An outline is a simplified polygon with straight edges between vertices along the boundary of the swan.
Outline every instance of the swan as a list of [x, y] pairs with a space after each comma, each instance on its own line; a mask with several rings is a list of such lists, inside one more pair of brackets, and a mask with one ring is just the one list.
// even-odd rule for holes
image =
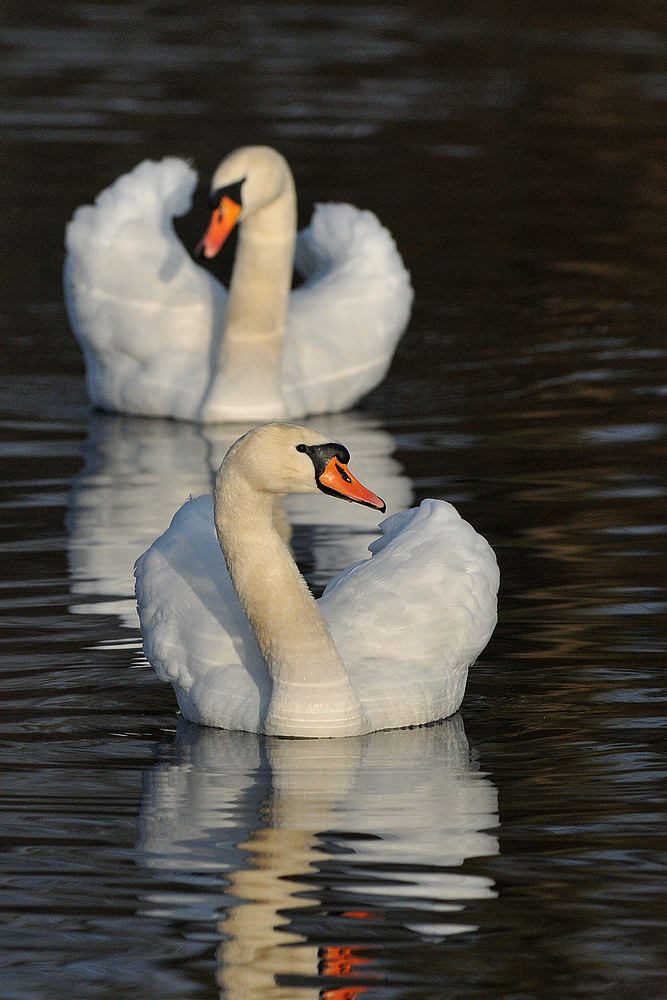
[[[392, 238], [373, 213], [345, 204], [317, 205], [308, 228], [296, 235], [296, 198], [293, 177], [284, 157], [270, 147], [252, 146], [236, 149], [218, 165], [211, 182], [212, 220], [198, 250], [202, 256], [213, 257], [233, 228], [238, 225], [238, 242], [229, 292], [207, 271], [194, 262], [176, 236], [171, 219], [188, 212], [198, 176], [189, 164], [175, 157], [143, 162], [99, 194], [94, 205], [79, 206], [67, 226], [64, 289], [69, 322], [84, 354], [88, 392], [94, 406], [108, 411], [209, 423], [282, 420], [347, 409], [385, 377], [397, 342], [408, 322], [413, 295], [409, 276]], [[306, 280], [290, 294], [293, 264]]]
[[341, 737], [426, 723], [452, 715], [462, 702], [468, 669], [489, 640], [496, 621], [497, 563], [491, 546], [446, 502], [433, 499], [383, 520], [380, 537], [370, 544], [371, 558], [350, 566], [334, 578], [315, 602], [281, 535], [280, 498], [287, 493], [323, 493], [384, 511], [383, 501], [351, 476], [347, 448], [312, 429], [277, 422], [250, 430], [233, 444], [219, 468], [213, 495], [189, 499], [174, 516], [170, 526], [137, 561], [135, 568], [137, 603], [146, 656], [162, 680], [172, 682], [182, 714], [192, 722], [220, 728], [296, 737]]

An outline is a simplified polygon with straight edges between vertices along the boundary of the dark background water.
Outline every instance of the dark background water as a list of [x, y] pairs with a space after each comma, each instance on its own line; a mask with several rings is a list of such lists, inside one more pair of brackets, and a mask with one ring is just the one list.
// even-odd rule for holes
[[[324, 997], [587, 998], [667, 997], [665, 666], [665, 398], [667, 394], [667, 14], [659, 3], [253, 3], [222, 4], [3, 2], [0, 35], [1, 278], [0, 373], [2, 742], [2, 920], [1, 993], [10, 1000], [57, 998]], [[164, 423], [89, 415], [81, 354], [67, 326], [60, 290], [64, 227], [73, 210], [143, 158], [175, 154], [194, 159], [206, 190], [211, 171], [225, 152], [248, 141], [276, 145], [293, 165], [304, 224], [315, 201], [344, 200], [375, 211], [397, 240], [416, 287], [415, 313], [387, 378], [340, 427], [387, 481], [398, 506], [430, 495], [450, 500], [495, 545], [502, 571], [499, 626], [471, 676], [460, 719], [429, 731], [387, 734], [302, 758], [286, 744], [177, 726], [174, 697], [142, 662], [131, 602], [131, 563], [189, 493], [205, 489], [225, 435]], [[324, 523], [297, 511], [295, 542], [302, 566], [315, 590], [367, 540], [368, 526]], [[190, 248], [200, 237], [206, 214], [203, 193], [178, 229]]]

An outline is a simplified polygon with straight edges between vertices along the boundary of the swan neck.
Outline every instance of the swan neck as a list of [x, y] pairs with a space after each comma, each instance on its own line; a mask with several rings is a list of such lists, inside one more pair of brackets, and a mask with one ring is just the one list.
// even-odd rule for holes
[[291, 282], [296, 232], [296, 201], [293, 178], [288, 170], [281, 195], [243, 220], [239, 226], [237, 247], [227, 303], [225, 326], [217, 352], [212, 358], [211, 380], [201, 408], [200, 419], [205, 423], [249, 419], [275, 420], [287, 416], [282, 390], [282, 360]]
[[368, 730], [368, 724], [345, 668], [318, 608], [286, 545], [275, 526], [274, 515], [275, 494], [254, 489], [232, 462], [225, 460], [217, 478], [214, 499], [216, 529], [232, 582], [262, 652], [273, 686], [273, 692], [264, 726], [265, 733], [294, 736], [338, 736], [357, 735]]
[[282, 193], [267, 205], [255, 211], [240, 223], [234, 266], [230, 284], [224, 341], [229, 345], [234, 341], [277, 339], [281, 341], [284, 336], [291, 283], [296, 232], [296, 199], [293, 178], [287, 173]]

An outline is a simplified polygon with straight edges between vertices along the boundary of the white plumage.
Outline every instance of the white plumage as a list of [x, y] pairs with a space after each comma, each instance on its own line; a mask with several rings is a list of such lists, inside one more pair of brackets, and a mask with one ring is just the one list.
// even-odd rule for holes
[[[468, 669], [488, 642], [496, 622], [497, 563], [491, 546], [446, 502], [428, 498], [419, 507], [393, 515], [380, 524], [382, 535], [370, 546], [372, 558], [349, 567], [332, 580], [317, 604], [361, 706], [363, 719], [356, 733], [427, 723], [453, 714], [462, 702]], [[184, 717], [207, 726], [265, 732], [277, 678], [270, 679], [260, 648], [232, 584], [216, 534], [213, 498], [203, 496], [187, 502], [176, 514], [169, 528], [136, 563], [137, 595], [146, 656], [163, 680], [172, 682]], [[320, 725], [316, 719], [304, 722], [302, 730], [283, 735], [340, 735], [323, 715]], [[283, 605], [289, 612], [293, 581], [287, 578], [278, 585]], [[288, 630], [293, 628], [295, 648], [303, 639], [298, 625], [287, 612]], [[273, 570], [261, 551], [255, 553], [267, 576]], [[289, 428], [305, 435], [306, 442], [323, 440], [304, 428]], [[276, 494], [284, 490], [284, 484], [276, 483]], [[290, 697], [298, 687], [292, 679]], [[330, 699], [338, 697], [333, 684]]]
[[[257, 344], [241, 357], [224, 357], [229, 294], [214, 277], [194, 262], [173, 231], [172, 218], [188, 212], [197, 179], [195, 171], [181, 159], [167, 158], [158, 163], [145, 161], [104, 190], [91, 205], [78, 207], [67, 228], [64, 282], [69, 321], [84, 353], [89, 394], [93, 405], [110, 411], [204, 421], [283, 419], [347, 409], [383, 379], [409, 317], [413, 294], [408, 274], [391, 236], [372, 212], [359, 210], [348, 204], [317, 205], [309, 227], [298, 235], [293, 262], [306, 281], [288, 297], [295, 225], [288, 210], [275, 229], [284, 228], [286, 263], [258, 296], [254, 289], [243, 307], [249, 337], [253, 337], [257, 309], [286, 306], [287, 316], [276, 321], [275, 400], [266, 403], [272, 392], [254, 373]], [[275, 194], [268, 180], [262, 189], [263, 158], [272, 170], [278, 159], [289, 176], [284, 189], [294, 186], [286, 163], [274, 150], [251, 146], [230, 155], [215, 172], [214, 189], [229, 179], [246, 177], [243, 211], [239, 221], [239, 249], [248, 228], [290, 191]], [[262, 269], [253, 248], [243, 275], [236, 276], [239, 287]]]

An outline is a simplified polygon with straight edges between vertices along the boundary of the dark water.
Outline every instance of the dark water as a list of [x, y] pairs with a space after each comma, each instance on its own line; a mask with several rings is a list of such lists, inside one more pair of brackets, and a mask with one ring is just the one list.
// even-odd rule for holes
[[[2, 273], [0, 376], [2, 741], [2, 939], [0, 993], [9, 1000], [41, 998], [317, 998], [661, 998], [667, 997], [665, 665], [665, 470], [667, 365], [667, 17], [661, 4], [345, 3], [202, 3], [3, 4], [0, 118]], [[232, 431], [90, 414], [86, 406], [81, 355], [66, 325], [60, 286], [63, 228], [73, 209], [143, 158], [177, 154], [194, 158], [206, 181], [221, 155], [247, 141], [275, 144], [294, 166], [304, 223], [315, 200], [346, 200], [374, 210], [393, 231], [418, 293], [411, 324], [387, 379], [355, 413], [316, 421], [350, 445], [360, 477], [398, 509], [429, 495], [450, 500], [495, 545], [502, 571], [499, 629], [471, 674], [461, 716], [431, 728], [314, 745], [205, 731], [178, 722], [173, 695], [142, 661], [131, 596], [131, 564], [188, 494], [203, 491]], [[375, 524], [295, 503], [292, 510], [299, 561], [315, 591], [367, 546]], [[204, 196], [179, 228], [189, 247], [202, 235]]]

